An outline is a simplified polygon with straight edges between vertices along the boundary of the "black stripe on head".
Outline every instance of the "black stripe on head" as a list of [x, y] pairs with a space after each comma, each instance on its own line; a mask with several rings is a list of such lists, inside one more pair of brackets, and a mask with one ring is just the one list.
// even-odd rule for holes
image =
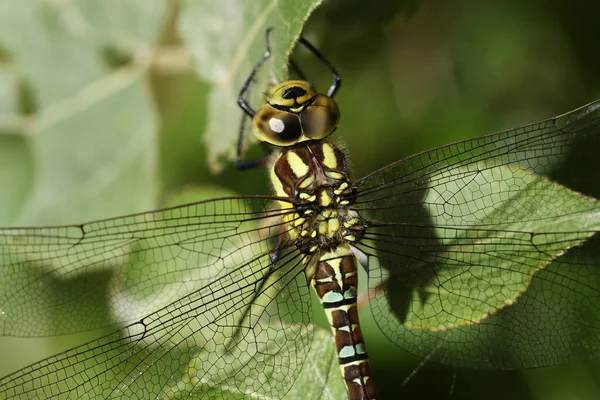
[[286, 89], [282, 95], [282, 98], [287, 99], [294, 99], [303, 96], [307, 94], [307, 91], [297, 86], [293, 86], [291, 87]]

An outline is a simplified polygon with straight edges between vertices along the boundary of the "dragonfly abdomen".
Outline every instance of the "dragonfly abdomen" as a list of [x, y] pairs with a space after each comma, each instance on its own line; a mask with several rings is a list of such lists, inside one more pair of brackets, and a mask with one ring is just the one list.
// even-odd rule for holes
[[376, 398], [375, 386], [372, 381], [368, 356], [359, 323], [357, 305], [357, 291], [358, 281], [357, 260], [352, 254], [348, 245], [342, 245], [329, 252], [324, 252], [320, 256], [311, 282], [322, 304], [335, 337], [338, 358], [343, 377], [347, 386], [350, 400], [371, 400]]

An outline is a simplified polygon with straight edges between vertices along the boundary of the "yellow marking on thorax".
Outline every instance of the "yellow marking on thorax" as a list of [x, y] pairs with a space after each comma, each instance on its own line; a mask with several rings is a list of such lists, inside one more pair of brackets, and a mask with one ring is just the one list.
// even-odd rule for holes
[[328, 168], [332, 169], [336, 169], [337, 167], [338, 161], [332, 146], [328, 143], [324, 143], [322, 147], [324, 157], [323, 161], [323, 165], [324, 165]]
[[288, 163], [294, 174], [298, 177], [304, 177], [309, 171], [309, 166], [303, 162], [301, 158], [293, 151], [289, 151], [287, 154], [287, 159]]
[[270, 171], [270, 179], [275, 191], [276, 195], [282, 197], [287, 197], [287, 193], [284, 190], [283, 186], [280, 181], [275, 172], [275, 168], [273, 166]]
[[340, 228], [340, 224], [338, 219], [337, 218], [333, 218], [328, 220], [328, 230], [330, 235], [332, 235], [337, 232]]
[[334, 194], [338, 195], [342, 193], [348, 186], [348, 184], [347, 182], [343, 182], [338, 188], [339, 189], [334, 190]]
[[314, 174], [310, 174], [299, 184], [299, 188], [304, 189], [311, 185], [315, 182], [315, 176]]
[[315, 195], [311, 195], [307, 193], [300, 193], [298, 197], [301, 199], [306, 200], [310, 201], [308, 202], [313, 202], [316, 200], [316, 196]]
[[320, 221], [318, 227], [318, 231], [320, 235], [324, 235], [328, 233], [328, 225], [326, 221]]
[[334, 171], [325, 171], [325, 175], [330, 178], [338, 180], [344, 177], [344, 175], [338, 172]]
[[321, 190], [320, 194], [320, 198], [319, 201], [321, 206], [326, 207], [330, 205], [332, 200], [326, 190]]
[[338, 215], [337, 211], [333, 209], [327, 209], [322, 211], [321, 215], [325, 218], [337, 217]]
[[[298, 216], [298, 217], [293, 220], [293, 226], [296, 227], [297, 227], [305, 223], [306, 219]], [[297, 214], [293, 215], [296, 216]]]
[[345, 228], [349, 228], [354, 225], [358, 224], [359, 221], [358, 218], [355, 217], [343, 223]]

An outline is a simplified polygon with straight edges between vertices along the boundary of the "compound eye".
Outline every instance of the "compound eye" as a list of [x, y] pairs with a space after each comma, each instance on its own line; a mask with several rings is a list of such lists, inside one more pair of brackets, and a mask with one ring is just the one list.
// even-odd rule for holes
[[339, 121], [340, 115], [339, 109], [335, 101], [326, 95], [319, 94], [310, 106], [303, 110], [300, 116], [303, 132], [308, 138], [317, 140], [326, 137], [334, 131]]
[[302, 129], [298, 115], [288, 112], [279, 110], [265, 103], [257, 112], [253, 120], [253, 130], [258, 139], [277, 146], [287, 146], [295, 144], [302, 137]]

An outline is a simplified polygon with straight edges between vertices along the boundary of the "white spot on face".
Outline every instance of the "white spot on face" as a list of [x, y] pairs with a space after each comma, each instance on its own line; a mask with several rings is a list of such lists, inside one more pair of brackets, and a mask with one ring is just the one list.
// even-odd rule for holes
[[281, 133], [283, 131], [285, 126], [282, 120], [277, 118], [271, 118], [269, 121], [269, 125], [272, 131], [277, 133]]

